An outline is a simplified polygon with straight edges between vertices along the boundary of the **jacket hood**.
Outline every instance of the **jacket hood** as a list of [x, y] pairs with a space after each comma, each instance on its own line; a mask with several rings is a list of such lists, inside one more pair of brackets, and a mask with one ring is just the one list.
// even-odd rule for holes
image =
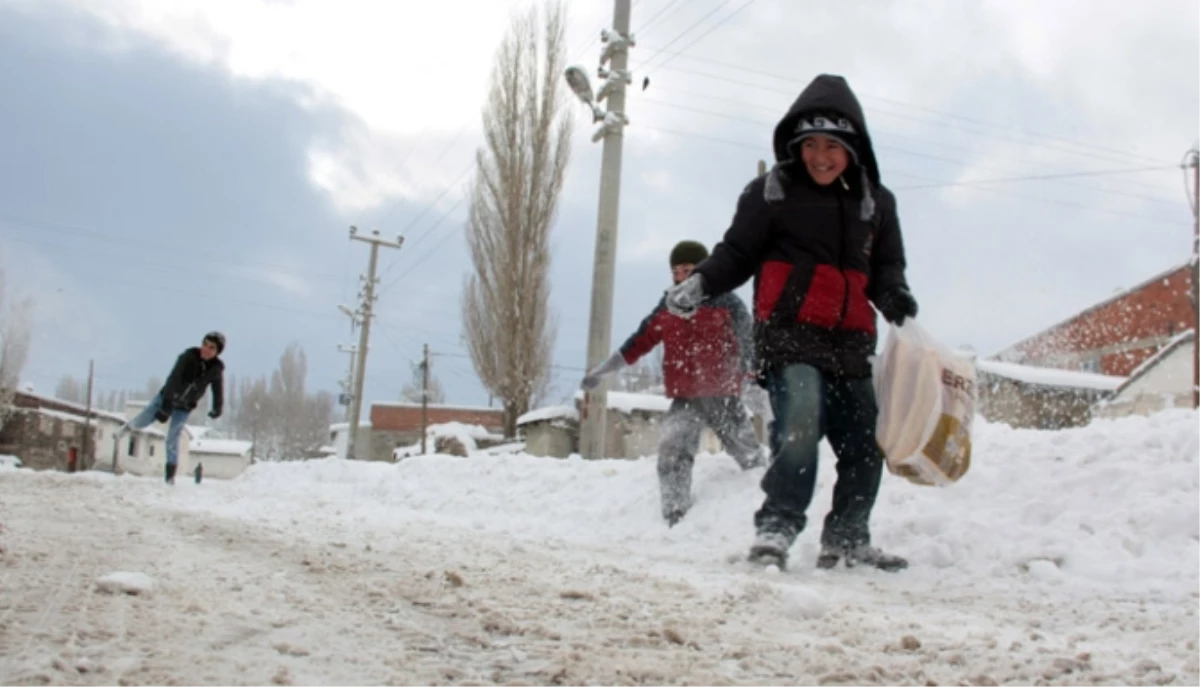
[[849, 120], [857, 131], [855, 151], [867, 177], [875, 187], [881, 185], [879, 169], [861, 105], [843, 76], [822, 74], [814, 79], [800, 94], [776, 127], [773, 140], [774, 151], [777, 163], [786, 163], [792, 160], [787, 144], [796, 136], [797, 125], [803, 116], [817, 112], [835, 113]]

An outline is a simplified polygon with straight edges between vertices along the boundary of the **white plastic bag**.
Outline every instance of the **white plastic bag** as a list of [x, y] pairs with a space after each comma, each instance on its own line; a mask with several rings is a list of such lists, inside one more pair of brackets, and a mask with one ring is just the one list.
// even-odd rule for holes
[[958, 480], [969, 470], [971, 455], [971, 432], [976, 402], [974, 365], [971, 361], [955, 355], [939, 343], [912, 319], [908, 318], [902, 326], [891, 328], [878, 363], [875, 385], [879, 408], [876, 432], [877, 440], [885, 455], [889, 471], [917, 484], [945, 486]]

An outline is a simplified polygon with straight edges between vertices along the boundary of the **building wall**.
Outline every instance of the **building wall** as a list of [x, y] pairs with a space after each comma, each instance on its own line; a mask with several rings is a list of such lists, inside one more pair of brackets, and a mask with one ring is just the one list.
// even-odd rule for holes
[[1076, 317], [1016, 345], [1001, 355], [1002, 359], [1040, 366], [1062, 369], [1094, 371], [1109, 375], [1126, 376], [1139, 365], [1152, 356], [1173, 337], [1195, 327], [1195, 315], [1190, 303], [1191, 273], [1187, 267], [1181, 267], [1162, 278], [1149, 282], [1130, 292], [1082, 313]]
[[[83, 448], [85, 429], [82, 417], [78, 423], [64, 419], [43, 414], [31, 409], [21, 408], [11, 414], [0, 431], [0, 453], [17, 455], [26, 468], [41, 470], [68, 470], [69, 449], [75, 448], [80, 461], [83, 461]], [[86, 469], [86, 465], [78, 465], [77, 469]]]
[[567, 426], [561, 421], [541, 421], [528, 424], [522, 427], [525, 438], [525, 452], [533, 456], [564, 458], [578, 451], [574, 441], [577, 434], [577, 427]]
[[1091, 408], [1097, 402], [1110, 396], [1110, 392], [1087, 390], [1059, 389], [1026, 384], [980, 371], [977, 386], [979, 415], [989, 422], [1007, 424], [1015, 428], [1044, 429], [1056, 429], [1084, 426], [1091, 420]]
[[243, 473], [251, 463], [249, 456], [203, 453], [198, 451], [189, 455], [189, 461], [193, 467], [197, 464], [203, 465], [203, 478], [231, 479]]
[[[162, 475], [166, 461], [166, 448], [165, 435], [145, 431], [131, 433], [121, 438], [118, 446], [117, 471], [136, 475], [156, 477]], [[190, 439], [185, 428], [179, 442], [179, 449], [177, 475], [189, 474], [192, 469], [189, 447]], [[109, 459], [111, 465], [111, 447]]]
[[[394, 403], [377, 403], [371, 405], [370, 420], [373, 429], [388, 432], [412, 432], [419, 441], [422, 422], [422, 412], [420, 404]], [[498, 409], [461, 407], [438, 405], [430, 405], [428, 409], [428, 425], [455, 422], [470, 425], [480, 425], [493, 432], [500, 432], [503, 428], [503, 409]]]
[[1140, 377], [1131, 381], [1114, 397], [1108, 402], [1099, 404], [1093, 411], [1096, 416], [1111, 418], [1132, 415], [1148, 415], [1166, 409], [1192, 406], [1192, 392], [1194, 346], [1185, 344], [1178, 346], [1155, 364]]

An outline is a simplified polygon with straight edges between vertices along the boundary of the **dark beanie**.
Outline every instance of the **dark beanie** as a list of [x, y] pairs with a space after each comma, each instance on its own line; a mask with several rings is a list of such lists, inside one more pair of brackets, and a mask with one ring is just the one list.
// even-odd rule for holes
[[670, 254], [670, 265], [673, 269], [676, 265], [689, 264], [695, 265], [700, 263], [706, 259], [709, 254], [707, 249], [703, 244], [696, 241], [686, 240], [678, 243], [672, 250]]

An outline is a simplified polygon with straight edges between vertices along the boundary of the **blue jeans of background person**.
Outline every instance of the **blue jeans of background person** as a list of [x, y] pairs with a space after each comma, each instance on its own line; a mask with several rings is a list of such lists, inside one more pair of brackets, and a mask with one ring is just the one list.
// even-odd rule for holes
[[[166, 435], [166, 465], [177, 465], [178, 457], [179, 439], [191, 411], [183, 409], [173, 409], [170, 413]], [[156, 414], [162, 406], [162, 398], [160, 393], [150, 400], [144, 409], [126, 424], [133, 429], [142, 429], [154, 423]]]
[[759, 532], [775, 532], [785, 535], [790, 543], [805, 528], [806, 512], [812, 501], [816, 487], [819, 441], [827, 436], [837, 458], [837, 479], [834, 489], [832, 508], [825, 520], [821, 539], [823, 546], [848, 547], [870, 544], [869, 520], [879, 487], [884, 459], [875, 437], [876, 420], [878, 411], [871, 378], [846, 378], [829, 376], [810, 365], [790, 365], [767, 374], [766, 383], [774, 415], [770, 438], [774, 460], [760, 484], [767, 497], [754, 519]]

